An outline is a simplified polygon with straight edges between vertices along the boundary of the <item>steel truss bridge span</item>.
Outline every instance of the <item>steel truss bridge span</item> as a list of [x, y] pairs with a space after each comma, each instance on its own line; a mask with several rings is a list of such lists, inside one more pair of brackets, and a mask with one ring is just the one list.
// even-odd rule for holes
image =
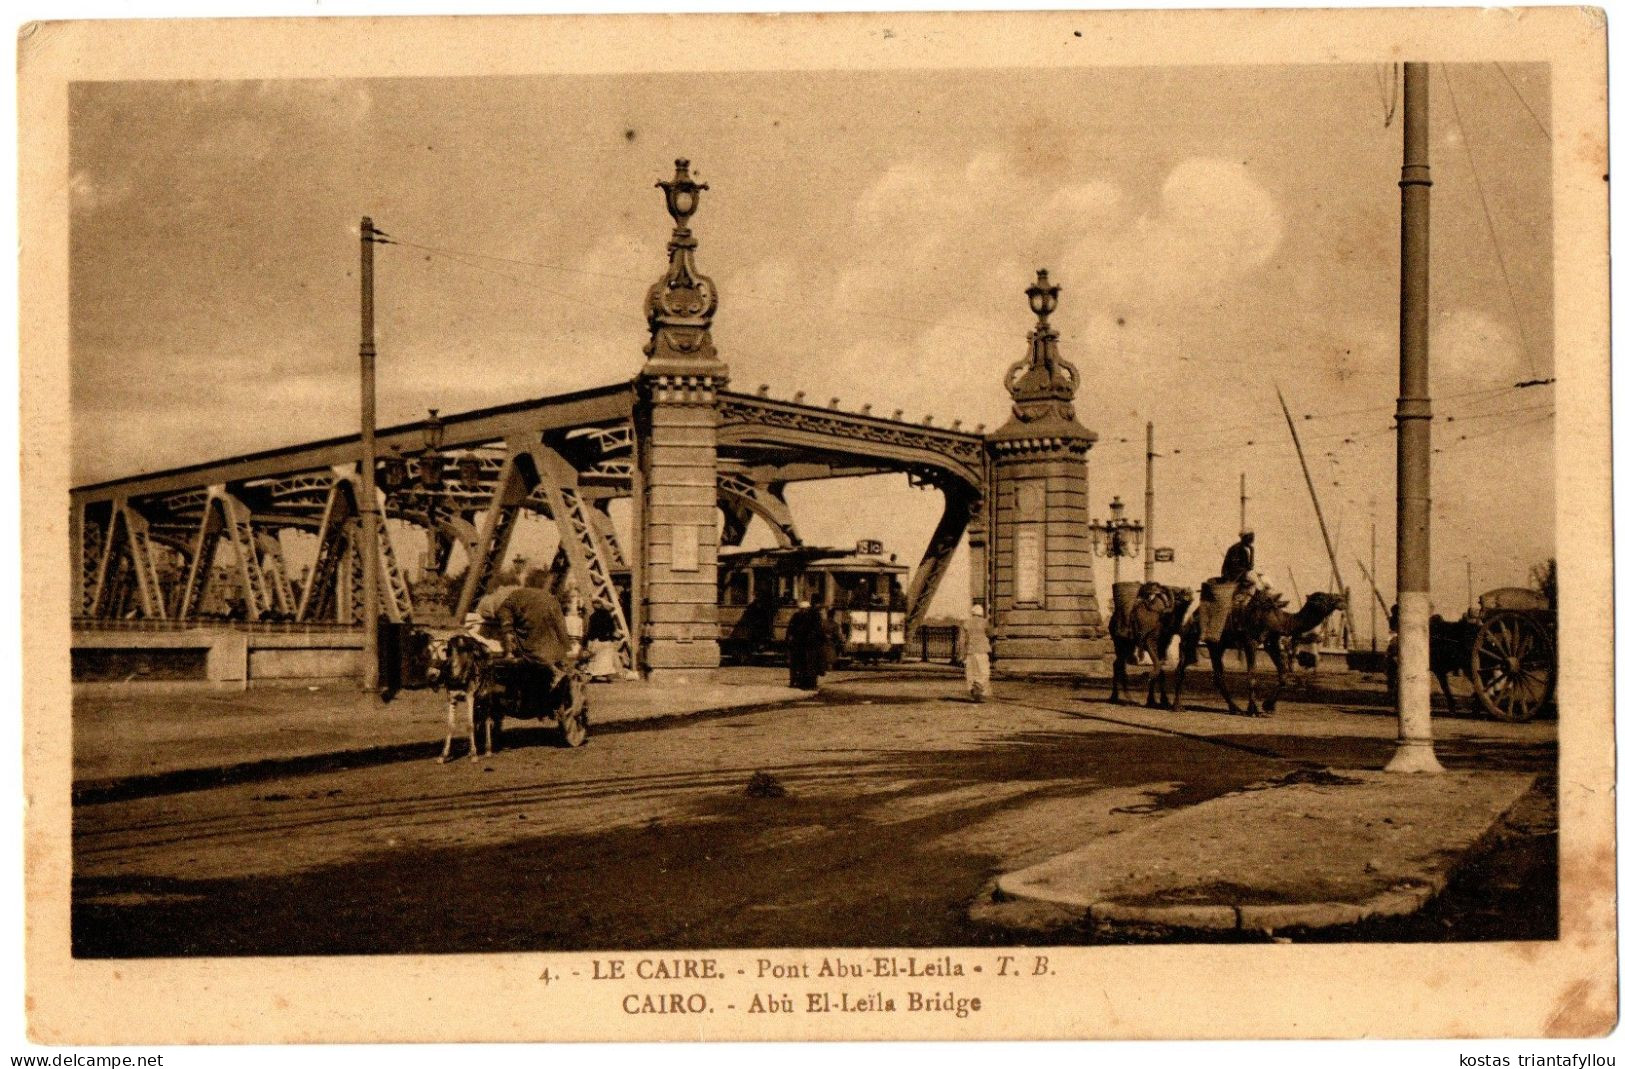
[[[210, 593], [229, 593], [239, 614], [250, 621], [357, 622], [361, 614], [359, 435], [349, 435], [81, 486], [70, 491], [76, 617], [190, 621], [205, 616]], [[515, 520], [526, 512], [552, 520], [560, 537], [552, 571], [590, 603], [614, 614], [624, 660], [633, 664], [644, 605], [634, 595], [629, 618], [616, 594], [615, 574], [631, 573], [634, 592], [640, 589], [637, 532], [624, 546], [607, 513], [610, 501], [648, 494], [638, 383], [631, 382], [407, 423], [377, 432], [383, 517], [424, 530], [431, 548], [429, 570], [444, 575], [454, 547], [462, 547], [469, 565], [454, 599], [458, 613], [469, 611], [504, 567]], [[761, 520], [782, 546], [802, 540], [784, 492], [793, 482], [894, 473], [944, 493], [945, 510], [913, 576], [909, 598], [909, 625], [922, 620], [955, 548], [979, 515], [989, 475], [983, 436], [951, 428], [723, 390], [716, 394], [716, 501], [722, 515], [717, 544], [738, 545], [753, 517]], [[384, 523], [379, 530], [379, 594], [382, 614], [395, 621], [413, 619], [412, 593]], [[304, 576], [291, 575], [281, 544], [287, 530], [315, 537], [315, 558]], [[431, 429], [441, 443], [427, 448]]]

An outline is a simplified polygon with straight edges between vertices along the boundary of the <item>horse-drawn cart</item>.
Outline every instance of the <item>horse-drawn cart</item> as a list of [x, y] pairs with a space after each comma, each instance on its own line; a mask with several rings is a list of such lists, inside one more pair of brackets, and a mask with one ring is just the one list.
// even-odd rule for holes
[[1482, 615], [1472, 642], [1467, 670], [1474, 692], [1486, 713], [1497, 720], [1522, 722], [1535, 718], [1553, 707], [1557, 677], [1557, 615], [1545, 596], [1534, 590], [1510, 587], [1493, 590], [1479, 597]]

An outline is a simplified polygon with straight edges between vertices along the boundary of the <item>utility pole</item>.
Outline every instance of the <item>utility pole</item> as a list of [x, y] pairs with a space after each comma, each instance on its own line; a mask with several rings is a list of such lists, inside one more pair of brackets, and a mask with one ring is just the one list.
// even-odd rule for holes
[[1470, 558], [1466, 558], [1467, 594], [1468, 608], [1470, 612], [1474, 605], [1473, 589], [1472, 566]]
[[1246, 492], [1246, 476], [1244, 472], [1240, 476], [1240, 523], [1239, 532], [1244, 533], [1247, 529], [1246, 507], [1248, 499]]
[[1146, 582], [1151, 582], [1154, 576], [1155, 544], [1153, 532], [1154, 495], [1153, 464], [1155, 456], [1153, 445], [1153, 424], [1148, 421], [1146, 427], [1146, 469], [1144, 523], [1144, 577]]
[[1429, 240], [1428, 65], [1421, 63], [1404, 63], [1404, 143], [1401, 176], [1400, 391], [1396, 406], [1397, 462], [1398, 747], [1386, 770], [1397, 772], [1442, 772], [1434, 750], [1431, 726], [1431, 691], [1429, 657], [1430, 575], [1430, 492], [1431, 408], [1428, 392]]
[[379, 675], [378, 621], [379, 605], [378, 576], [378, 514], [375, 483], [376, 453], [375, 430], [376, 404], [376, 350], [374, 336], [373, 267], [374, 226], [371, 217], [363, 217], [361, 224], [361, 337], [359, 349], [361, 368], [361, 435], [362, 453], [358, 509], [360, 516], [363, 602], [362, 617], [362, 689], [371, 694], [378, 693]]
[[[1376, 593], [1373, 587], [1369, 613], [1370, 633], [1370, 647], [1373, 652], [1378, 648], [1377, 613]], [[1374, 519], [1371, 523], [1371, 566], [1373, 570], [1377, 568], [1376, 555], [1377, 546], [1376, 537], [1376, 525]]]

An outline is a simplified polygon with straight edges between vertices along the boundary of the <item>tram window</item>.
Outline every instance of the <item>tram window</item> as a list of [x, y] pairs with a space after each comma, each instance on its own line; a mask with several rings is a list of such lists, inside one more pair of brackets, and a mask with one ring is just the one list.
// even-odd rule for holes
[[827, 574], [818, 572], [809, 572], [804, 575], [805, 595], [814, 606], [824, 606], [825, 600]]
[[736, 570], [726, 575], [722, 603], [728, 606], [743, 606], [749, 604], [750, 573], [745, 570]]
[[777, 603], [782, 605], [793, 604], [797, 601], [796, 576], [780, 574], [776, 578], [776, 585]]
[[837, 607], [866, 609], [885, 606], [884, 600], [876, 604], [876, 578], [885, 578], [861, 573], [840, 573], [837, 577]]

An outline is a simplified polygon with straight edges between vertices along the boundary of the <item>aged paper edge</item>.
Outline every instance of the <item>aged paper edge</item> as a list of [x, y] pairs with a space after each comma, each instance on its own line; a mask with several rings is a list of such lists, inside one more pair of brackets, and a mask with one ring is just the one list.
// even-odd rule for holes
[[[397, 1041], [1583, 1036], [1605, 1033], [1615, 1024], [1616, 982], [1612, 585], [1605, 32], [1595, 8], [1400, 10], [338, 19], [26, 24], [20, 32], [21, 400], [24, 590], [27, 990], [31, 1038], [46, 1043], [251, 1043]], [[819, 1028], [805, 1017], [723, 1025], [701, 1018], [624, 1016], [614, 999], [552, 998], [533, 979], [544, 963], [586, 962], [590, 954], [358, 958], [73, 961], [68, 952], [70, 746], [67, 602], [67, 87], [72, 80], [382, 77], [683, 71], [1389, 62], [1403, 58], [1552, 64], [1557, 395], [1557, 548], [1564, 570], [1560, 817], [1562, 940], [1537, 944], [1055, 948], [1047, 952], [1064, 984], [1028, 977], [997, 988], [997, 1010], [960, 1022], [890, 1014], [882, 1023], [840, 1018]], [[489, 1010], [475, 1035], [465, 1014], [429, 1011], [446, 992]], [[992, 961], [999, 951], [963, 951], [963, 961]], [[726, 963], [755, 961], [756, 952], [723, 952]]]

